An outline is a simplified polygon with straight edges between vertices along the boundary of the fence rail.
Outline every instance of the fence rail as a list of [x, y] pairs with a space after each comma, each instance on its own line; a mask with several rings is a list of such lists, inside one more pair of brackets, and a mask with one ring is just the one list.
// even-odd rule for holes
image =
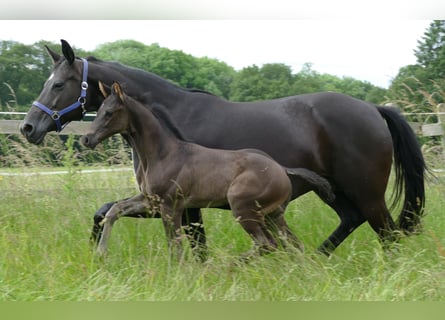
[[[63, 133], [67, 135], [69, 134], [82, 135], [86, 133], [89, 126], [92, 122], [84, 121], [73, 121], [64, 128]], [[22, 120], [0, 120], [0, 134], [20, 134], [20, 130], [19, 130]], [[50, 132], [50, 134], [54, 134], [56, 132]]]
[[[441, 136], [445, 141], [445, 132], [444, 128], [445, 122], [445, 104], [440, 104], [438, 107], [439, 112], [423, 113], [404, 113], [405, 116], [429, 116], [433, 115], [437, 116], [438, 121], [435, 123], [409, 122], [410, 125], [414, 131], [418, 136], [428, 137]], [[65, 127], [62, 134], [69, 134], [82, 135], [86, 133], [90, 123], [89, 121], [73, 121]], [[8, 120], [0, 119], [0, 134], [20, 134], [20, 130], [19, 130], [22, 120]], [[0, 116], [15, 116], [19, 115], [24, 117], [27, 114], [23, 112], [0, 112]], [[86, 117], [91, 118], [95, 116], [94, 114], [86, 114]], [[444, 111], [440, 110], [443, 108]]]
[[[444, 128], [445, 122], [445, 104], [441, 103], [436, 107], [437, 112], [421, 113], [405, 113], [403, 114], [409, 118], [410, 116], [423, 117], [429, 118], [427, 117], [436, 116], [436, 123], [408, 122], [417, 136], [422, 137], [439, 137], [441, 144], [442, 159], [445, 163], [445, 132]], [[61, 134], [66, 135], [74, 134], [75, 135], [82, 135], [86, 133], [91, 123], [90, 121], [73, 121], [66, 126]], [[20, 125], [23, 120], [12, 120], [0, 119], [0, 134], [9, 135], [20, 134]], [[11, 117], [17, 118], [19, 115], [22, 119], [27, 114], [23, 112], [0, 112], [0, 118]], [[88, 113], [84, 119], [88, 120], [95, 117], [95, 114]], [[55, 132], [51, 132], [48, 134], [55, 134]]]

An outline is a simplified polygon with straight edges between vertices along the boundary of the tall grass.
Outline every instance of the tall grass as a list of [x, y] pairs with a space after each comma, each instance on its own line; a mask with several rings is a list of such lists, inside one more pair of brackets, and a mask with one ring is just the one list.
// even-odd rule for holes
[[[109, 255], [103, 260], [97, 258], [88, 241], [94, 211], [104, 203], [136, 194], [134, 178], [130, 171], [104, 172], [84, 174], [67, 170], [67, 174], [49, 175], [7, 175], [0, 175], [0, 300], [34, 301], [38, 300], [55, 301], [250, 301], [342, 301], [346, 300], [371, 301], [433, 301], [445, 299], [445, 218], [443, 214], [445, 187], [443, 181], [429, 184], [427, 191], [427, 215], [424, 219], [424, 232], [420, 235], [403, 239], [393, 250], [386, 252], [382, 250], [375, 234], [367, 224], [357, 230], [328, 258], [315, 253], [317, 247], [338, 224], [336, 214], [314, 196], [309, 194], [291, 203], [286, 214], [290, 226], [306, 245], [306, 252], [302, 254], [291, 249], [256, 258], [248, 264], [239, 263], [238, 256], [251, 248], [251, 241], [228, 211], [210, 209], [204, 210], [204, 221], [208, 237], [209, 259], [206, 263], [199, 263], [190, 256], [181, 264], [169, 263], [165, 237], [161, 221], [157, 219], [138, 219], [122, 218], [115, 224], [110, 242]], [[14, 169], [6, 172], [26, 174], [30, 171]]]

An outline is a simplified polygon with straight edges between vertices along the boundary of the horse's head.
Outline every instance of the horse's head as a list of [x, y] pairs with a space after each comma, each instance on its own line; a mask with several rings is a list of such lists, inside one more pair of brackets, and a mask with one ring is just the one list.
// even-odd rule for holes
[[77, 59], [70, 45], [65, 41], [61, 39], [63, 55], [59, 55], [46, 46], [46, 49], [54, 64], [52, 73], [46, 82], [37, 100], [33, 104], [26, 116], [20, 127], [21, 132], [27, 139], [31, 143], [38, 144], [42, 142], [47, 132], [54, 131], [61, 131], [65, 124], [71, 121], [81, 119], [85, 111], [86, 103], [91, 98], [91, 90], [88, 90], [88, 62], [84, 59]]
[[111, 89], [107, 87], [101, 82], [99, 82], [100, 90], [106, 98], [99, 110], [96, 117], [89, 128], [88, 133], [81, 138], [81, 143], [90, 148], [95, 148], [97, 144], [116, 133], [125, 133], [128, 127], [129, 119], [128, 111], [125, 104], [126, 96], [118, 82], [114, 82]]

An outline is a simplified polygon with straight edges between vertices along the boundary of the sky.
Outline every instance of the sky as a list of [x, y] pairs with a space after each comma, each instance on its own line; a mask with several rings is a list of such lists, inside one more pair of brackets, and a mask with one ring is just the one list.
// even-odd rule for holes
[[[65, 39], [73, 46], [87, 50], [94, 50], [98, 45], [118, 40], [131, 39], [147, 44], [157, 43], [163, 47], [182, 51], [197, 57], [210, 57], [224, 62], [238, 70], [253, 65], [261, 66], [266, 63], [283, 63], [291, 67], [294, 73], [299, 72], [305, 63], [311, 63], [313, 70], [342, 77], [350, 77], [368, 82], [386, 89], [401, 67], [416, 63], [414, 51], [432, 20], [422, 19], [364, 19], [334, 19], [246, 20], [0, 20], [0, 40], [12, 40], [27, 44], [32, 44], [40, 40], [53, 41], [59, 43], [60, 39]], [[57, 51], [61, 48], [53, 47]]]

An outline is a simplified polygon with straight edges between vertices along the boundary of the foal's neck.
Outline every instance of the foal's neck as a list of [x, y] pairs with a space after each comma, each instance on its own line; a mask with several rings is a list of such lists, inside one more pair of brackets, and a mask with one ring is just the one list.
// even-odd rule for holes
[[169, 155], [179, 145], [179, 140], [170, 133], [168, 128], [164, 128], [157, 118], [149, 108], [134, 100], [134, 105], [128, 108], [130, 113], [129, 136], [129, 142], [132, 147], [137, 153], [141, 163], [144, 166], [151, 166], [158, 161], [160, 161]]

